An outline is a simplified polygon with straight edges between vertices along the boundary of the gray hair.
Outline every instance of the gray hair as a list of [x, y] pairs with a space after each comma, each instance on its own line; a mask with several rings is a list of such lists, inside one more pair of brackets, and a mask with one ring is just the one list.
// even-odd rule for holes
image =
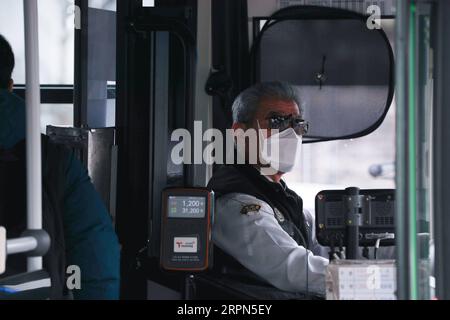
[[234, 123], [248, 123], [253, 120], [257, 110], [260, 106], [260, 103], [265, 99], [278, 99], [284, 101], [294, 101], [298, 105], [301, 116], [303, 114], [303, 110], [297, 90], [291, 85], [286, 82], [268, 82], [256, 84], [242, 92], [235, 100], [232, 107], [233, 119]]

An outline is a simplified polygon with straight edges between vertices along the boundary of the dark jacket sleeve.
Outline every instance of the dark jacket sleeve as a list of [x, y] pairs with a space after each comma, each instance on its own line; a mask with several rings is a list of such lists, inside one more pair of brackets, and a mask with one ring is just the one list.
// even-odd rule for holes
[[73, 291], [75, 299], [119, 299], [119, 293], [120, 253], [118, 240], [113, 228], [111, 219], [101, 199], [90, 180], [87, 172], [74, 155], [70, 154], [67, 164], [64, 212], [64, 224], [68, 265], [77, 265], [81, 271], [81, 289]]

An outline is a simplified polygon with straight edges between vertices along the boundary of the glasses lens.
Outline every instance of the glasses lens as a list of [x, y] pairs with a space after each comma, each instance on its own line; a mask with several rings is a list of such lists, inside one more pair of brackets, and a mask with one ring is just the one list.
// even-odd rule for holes
[[274, 116], [269, 119], [270, 128], [273, 129], [279, 130], [281, 132], [288, 129], [288, 128], [292, 127], [298, 135], [306, 135], [308, 131], [309, 127], [309, 123], [305, 121], [299, 117], [292, 117]]
[[284, 117], [280, 116], [274, 116], [269, 119], [271, 129], [279, 130], [280, 132], [285, 130], [286, 129], [290, 126], [290, 120]]
[[299, 118], [298, 119], [294, 119], [293, 123], [293, 127], [295, 131], [297, 134], [302, 136], [307, 134], [309, 129], [309, 123]]

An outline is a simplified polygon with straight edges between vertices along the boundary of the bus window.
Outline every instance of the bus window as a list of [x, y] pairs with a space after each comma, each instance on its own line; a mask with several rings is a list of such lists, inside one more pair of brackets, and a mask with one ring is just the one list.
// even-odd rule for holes
[[73, 104], [41, 104], [41, 132], [45, 134], [47, 126], [51, 125], [54, 126], [59, 126], [70, 127], [74, 125], [73, 108]]
[[[66, 126], [73, 126], [74, 109], [71, 97], [72, 93], [67, 94], [67, 90], [70, 90], [74, 80], [74, 30], [73, 26], [74, 18], [74, 0], [39, 0], [38, 5], [39, 14], [40, 52], [40, 78], [42, 84], [52, 86], [44, 90], [50, 94], [45, 94], [42, 100], [41, 111], [41, 132], [45, 133], [47, 125]], [[23, 1], [9, 0], [3, 0], [0, 4], [0, 29], [13, 48], [15, 56], [15, 67], [12, 77], [15, 83], [16, 93], [22, 96], [24, 95], [25, 71], [25, 58], [23, 8]], [[60, 96], [61, 91], [66, 91], [65, 95], [70, 98], [62, 103]], [[48, 12], [52, 12], [52, 19], [48, 19]]]
[[117, 5], [117, 0], [89, 0], [89, 2], [88, 3], [90, 8], [94, 8], [99, 9], [111, 11], [116, 11]]
[[[74, 30], [73, 26], [74, 16], [74, 0], [40, 0], [38, 3], [39, 17], [40, 49], [40, 79], [42, 84], [62, 85], [63, 84], [73, 84], [74, 74]], [[16, 84], [25, 84], [25, 59], [24, 36], [23, 5], [23, 1], [9, 0], [2, 0], [0, 4], [0, 30], [2, 30], [2, 35], [6, 37], [14, 49], [16, 61], [16, 66], [13, 74], [13, 78]], [[51, 12], [52, 18], [48, 19], [48, 12]]]

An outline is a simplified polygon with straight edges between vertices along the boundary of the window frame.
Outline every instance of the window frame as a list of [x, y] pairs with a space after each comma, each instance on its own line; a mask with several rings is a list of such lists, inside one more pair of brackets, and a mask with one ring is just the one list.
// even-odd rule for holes
[[[41, 104], [74, 104], [74, 85], [41, 85]], [[25, 99], [26, 86], [22, 84], [13, 85], [15, 86], [13, 92], [23, 99]], [[108, 85], [107, 95], [107, 99], [116, 99], [116, 85]]]

